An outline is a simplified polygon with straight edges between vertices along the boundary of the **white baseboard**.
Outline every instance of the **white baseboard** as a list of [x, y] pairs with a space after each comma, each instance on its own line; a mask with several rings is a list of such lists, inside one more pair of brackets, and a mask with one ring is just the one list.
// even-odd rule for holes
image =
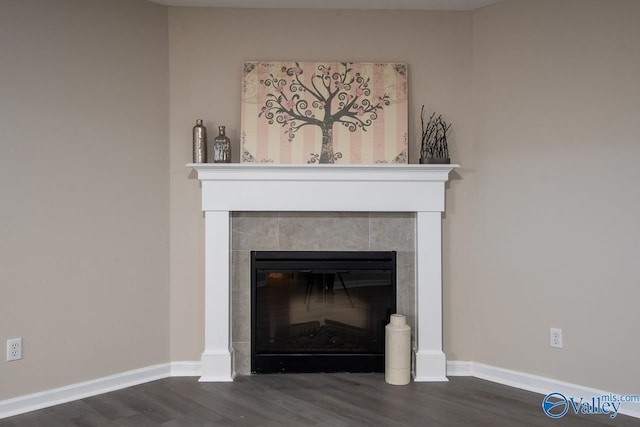
[[169, 377], [171, 371], [170, 364], [166, 363], [138, 369], [53, 389], [0, 401], [0, 419], [84, 398], [160, 379]]
[[[554, 392], [558, 392], [568, 396], [577, 397], [575, 398], [583, 397], [586, 399], [593, 397], [620, 393], [611, 392], [565, 382], [550, 378], [520, 372], [496, 367], [480, 363], [467, 361], [447, 361], [447, 376], [470, 376], [513, 387], [545, 395]], [[621, 405], [619, 413], [640, 419], [640, 403], [626, 403]], [[640, 388], [637, 393], [640, 394]]]
[[472, 362], [464, 361], [447, 361], [446, 366], [447, 364], [446, 371], [448, 376], [472, 376]]
[[195, 376], [199, 377], [202, 376], [201, 361], [183, 361], [181, 362], [173, 362], [170, 364], [171, 368], [170, 375], [172, 377], [188, 377]]
[[[64, 403], [169, 377], [192, 376], [201, 376], [201, 361], [185, 361], [157, 365], [125, 372], [67, 386], [0, 401], [0, 419]], [[509, 386], [545, 395], [552, 392], [559, 392], [569, 396], [590, 398], [592, 396], [598, 396], [611, 394], [610, 392], [560, 381], [553, 379], [495, 367], [485, 364], [467, 361], [447, 361], [447, 376], [471, 376]], [[640, 403], [628, 403], [621, 406], [619, 413], [640, 419]]]

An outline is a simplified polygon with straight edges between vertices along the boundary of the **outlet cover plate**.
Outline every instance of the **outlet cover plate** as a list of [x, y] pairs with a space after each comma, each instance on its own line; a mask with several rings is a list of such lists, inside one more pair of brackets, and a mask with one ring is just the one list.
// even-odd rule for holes
[[563, 340], [562, 329], [556, 328], [550, 328], [550, 346], [553, 348], [563, 348]]
[[7, 356], [6, 360], [9, 361], [19, 360], [22, 359], [22, 338], [11, 339], [7, 340]]

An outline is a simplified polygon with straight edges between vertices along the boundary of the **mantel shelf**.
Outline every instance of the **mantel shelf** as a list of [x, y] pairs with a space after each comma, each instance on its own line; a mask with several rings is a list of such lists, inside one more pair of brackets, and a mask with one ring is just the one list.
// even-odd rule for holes
[[373, 165], [317, 164], [267, 164], [245, 163], [230, 164], [220, 163], [191, 163], [186, 165], [197, 171], [199, 180], [245, 180], [249, 179], [266, 180], [274, 179], [280, 180], [339, 181], [351, 180], [364, 181], [446, 181], [451, 170], [460, 166], [456, 164], [436, 164], [432, 165], [410, 164], [377, 164]]

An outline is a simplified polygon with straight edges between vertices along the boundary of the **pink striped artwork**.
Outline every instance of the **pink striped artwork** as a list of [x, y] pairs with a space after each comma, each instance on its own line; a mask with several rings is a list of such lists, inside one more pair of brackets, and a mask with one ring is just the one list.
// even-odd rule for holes
[[314, 163], [346, 163], [353, 164], [408, 163], [408, 112], [407, 65], [395, 63], [347, 63], [333, 62], [256, 61], [245, 63], [243, 68], [241, 126], [241, 162], [254, 162], [289, 164]]

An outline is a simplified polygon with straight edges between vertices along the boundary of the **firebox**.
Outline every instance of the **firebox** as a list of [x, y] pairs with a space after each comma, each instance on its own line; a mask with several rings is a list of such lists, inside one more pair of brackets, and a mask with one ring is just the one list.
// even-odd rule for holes
[[396, 253], [392, 251], [253, 251], [251, 255], [252, 309], [251, 372], [256, 373], [296, 372], [384, 372], [384, 344], [385, 326], [396, 309]]

